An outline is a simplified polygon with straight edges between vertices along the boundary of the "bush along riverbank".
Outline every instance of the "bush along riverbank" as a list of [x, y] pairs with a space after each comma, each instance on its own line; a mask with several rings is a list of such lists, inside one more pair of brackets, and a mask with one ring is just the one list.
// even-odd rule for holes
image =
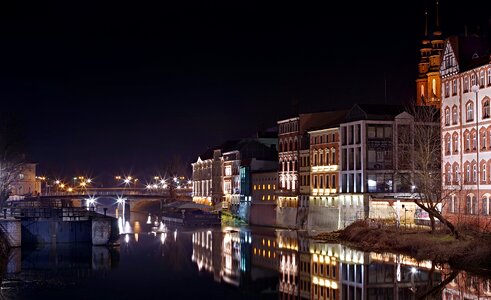
[[394, 226], [387, 226], [375, 227], [364, 221], [359, 221], [354, 223], [342, 230], [334, 232], [322, 233], [313, 238], [328, 242], [337, 242], [363, 251], [372, 252], [389, 252], [409, 255], [419, 260], [430, 260], [438, 264], [448, 263], [452, 268], [474, 272], [485, 273], [491, 275], [491, 234], [487, 234], [472, 232], [462, 232], [462, 237], [458, 240], [444, 230], [431, 234], [429, 230], [404, 228], [397, 228]]

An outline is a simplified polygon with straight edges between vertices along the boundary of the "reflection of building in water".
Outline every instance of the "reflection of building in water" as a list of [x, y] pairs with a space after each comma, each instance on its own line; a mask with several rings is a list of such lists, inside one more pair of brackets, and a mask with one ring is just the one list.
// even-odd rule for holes
[[278, 257], [276, 252], [277, 248], [276, 237], [272, 231], [264, 232], [252, 235], [252, 259], [251, 263], [253, 266], [276, 271], [278, 270]]
[[211, 231], [203, 231], [199, 232], [194, 232], [192, 236], [192, 244], [193, 250], [191, 260], [197, 264], [199, 271], [204, 270], [209, 272], [213, 272], [215, 267], [214, 262], [214, 256], [212, 255], [213, 247], [213, 235]]
[[[6, 273], [3, 281], [0, 285], [12, 287], [17, 285], [18, 289], [9, 289], [14, 292], [22, 291], [23, 287], [31, 285], [34, 282], [45, 287], [58, 287], [85, 279], [97, 276], [103, 276], [107, 273], [98, 271], [114, 268], [119, 263], [119, 248], [87, 245], [83, 244], [59, 244], [55, 245], [39, 245], [36, 249], [26, 248], [16, 248], [12, 250]], [[11, 298], [18, 298], [15, 294]]]
[[277, 238], [279, 262], [279, 299], [290, 299], [298, 297], [298, 264], [299, 260], [298, 253], [298, 239], [296, 231], [284, 230], [277, 230]]
[[[491, 278], [485, 278], [470, 274], [462, 271], [448, 284], [445, 287], [442, 294], [442, 300], [473, 299], [491, 299]], [[444, 273], [450, 274], [452, 270], [447, 270], [449, 271]], [[447, 278], [443, 275], [443, 279]]]
[[241, 272], [246, 272], [247, 268], [247, 261], [246, 252], [242, 250], [241, 239], [245, 239], [245, 232], [241, 232], [236, 229], [229, 228], [224, 231], [223, 235], [222, 250], [222, 268], [220, 273], [222, 280], [232, 285], [239, 286], [241, 281]]
[[436, 268], [432, 269], [432, 263], [428, 261], [416, 261], [414, 258], [402, 255], [391, 254], [365, 253], [351, 249], [346, 247], [342, 247], [340, 257], [341, 299], [412, 299], [416, 294], [430, 289], [429, 282], [437, 283], [441, 281], [440, 271]]
[[304, 264], [301, 269], [310, 269], [311, 273], [310, 282], [306, 281], [300, 284], [300, 290], [306, 295], [310, 290], [310, 299], [340, 299], [339, 284], [339, 267], [340, 245], [338, 244], [319, 243], [311, 242], [309, 248], [310, 261], [308, 261], [309, 265]]

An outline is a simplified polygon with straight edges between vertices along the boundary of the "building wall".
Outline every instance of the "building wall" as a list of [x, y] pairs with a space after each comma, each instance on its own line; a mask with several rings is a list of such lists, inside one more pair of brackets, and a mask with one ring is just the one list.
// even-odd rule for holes
[[269, 172], [252, 172], [251, 176], [252, 188], [252, 196], [250, 218], [250, 223], [256, 225], [274, 226], [276, 223], [276, 197], [278, 172], [274, 171]]
[[[467, 224], [480, 227], [487, 230], [491, 230], [491, 179], [490, 175], [491, 167], [491, 117], [489, 111], [491, 96], [491, 64], [486, 64], [464, 72], [446, 74], [442, 80], [442, 108], [441, 112], [442, 144], [442, 170], [444, 193], [444, 215], [455, 224]], [[477, 96], [471, 89], [474, 84], [478, 84]]]
[[32, 163], [27, 163], [22, 165], [17, 179], [12, 183], [11, 188], [12, 195], [31, 195], [36, 194], [41, 192], [41, 182], [38, 180], [36, 180], [36, 164]]
[[193, 187], [192, 195], [193, 199], [193, 202], [203, 204], [211, 205], [212, 203], [211, 199], [212, 195], [212, 159], [201, 160], [198, 156], [198, 160], [194, 163], [192, 163], [192, 167], [193, 171], [192, 175]]

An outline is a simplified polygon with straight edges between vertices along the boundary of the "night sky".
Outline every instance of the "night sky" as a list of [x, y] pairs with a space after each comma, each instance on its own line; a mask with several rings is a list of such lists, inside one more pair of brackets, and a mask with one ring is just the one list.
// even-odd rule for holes
[[[247, 1], [155, 1], [109, 2], [65, 1], [58, 3], [11, 1], [13, 6], [2, 9], [0, 18], [2, 53], [0, 72], [0, 96], [3, 110], [13, 113], [23, 120], [28, 133], [29, 159], [38, 163], [41, 173], [69, 176], [76, 173], [98, 176], [135, 172], [144, 175], [157, 171], [178, 155], [185, 164], [195, 160], [200, 153], [228, 139], [250, 136], [261, 128], [273, 126], [277, 120], [290, 115], [296, 106], [303, 112], [344, 107], [356, 103], [401, 103], [413, 100], [420, 41], [424, 31], [425, 1], [365, 1], [361, 3], [350, 1], [295, 2]], [[440, 1], [440, 20], [444, 36], [464, 32], [464, 25], [468, 23], [468, 32], [474, 32], [477, 24], [487, 29], [490, 9], [488, 1], [472, 2], [476, 9], [464, 9], [462, 1]], [[434, 24], [434, 1], [428, 1], [430, 26]]]

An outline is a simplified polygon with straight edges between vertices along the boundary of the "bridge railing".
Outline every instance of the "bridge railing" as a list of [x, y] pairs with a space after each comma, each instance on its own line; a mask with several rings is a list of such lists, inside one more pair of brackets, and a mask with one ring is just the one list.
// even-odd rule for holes
[[[129, 196], [167, 196], [170, 194], [168, 190], [139, 189], [129, 189], [102, 188], [98, 189], [92, 189], [76, 190], [71, 192], [63, 191], [51, 191], [48, 193], [43, 193], [39, 196], [47, 196], [51, 197], [62, 196], [64, 197], [69, 196], [112, 196], [116, 195]], [[175, 192], [178, 195], [187, 194], [191, 194], [191, 189], [176, 189]]]
[[87, 219], [91, 217], [99, 215], [95, 211], [94, 207], [87, 208], [81, 207], [65, 207], [61, 208], [49, 207], [10, 207], [10, 216], [17, 218], [24, 219], [36, 220], [43, 219], [53, 219], [72, 220], [76, 220]]

